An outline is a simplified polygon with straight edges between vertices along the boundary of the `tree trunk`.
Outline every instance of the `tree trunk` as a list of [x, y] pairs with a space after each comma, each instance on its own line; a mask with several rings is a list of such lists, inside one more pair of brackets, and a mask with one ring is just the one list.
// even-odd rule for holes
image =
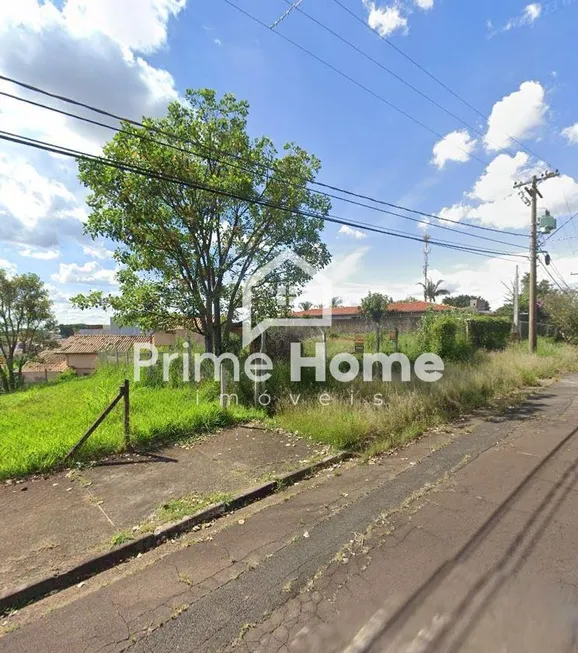
[[222, 328], [221, 319], [220, 300], [218, 296], [214, 300], [214, 308], [213, 312], [214, 318], [214, 351], [215, 355], [219, 356], [222, 352], [223, 347], [222, 338]]
[[380, 349], [380, 326], [378, 322], [376, 322], [376, 353], [379, 353]]
[[204, 339], [205, 350], [208, 354], [213, 352], [213, 334], [212, 330], [211, 325], [207, 324]]
[[0, 369], [0, 381], [3, 392], [7, 394], [9, 391], [7, 373], [5, 366], [1, 366]]

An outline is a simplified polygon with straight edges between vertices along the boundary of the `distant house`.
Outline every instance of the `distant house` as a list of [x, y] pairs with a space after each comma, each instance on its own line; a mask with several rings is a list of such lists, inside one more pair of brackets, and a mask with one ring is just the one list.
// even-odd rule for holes
[[180, 328], [166, 331], [157, 331], [147, 335], [114, 335], [98, 329], [91, 329], [88, 334], [76, 334], [60, 341], [58, 349], [45, 351], [40, 354], [37, 361], [26, 363], [23, 368], [23, 378], [26, 383], [32, 383], [45, 381], [53, 379], [63, 372], [69, 369], [74, 370], [79, 377], [93, 374], [99, 362], [130, 362], [134, 345], [138, 343], [151, 343], [158, 347], [172, 347], [180, 340], [191, 339], [197, 341], [202, 341], [202, 337]]
[[[424, 314], [428, 310], [439, 312], [456, 310], [454, 307], [442, 304], [429, 303], [424, 301], [413, 301], [411, 302], [394, 302], [389, 304], [387, 316], [383, 319], [383, 327], [391, 329], [398, 328], [400, 332], [412, 331], [417, 328]], [[364, 332], [373, 328], [371, 322], [361, 316], [359, 306], [348, 306], [331, 308], [333, 328], [350, 333]], [[294, 317], [322, 317], [323, 309], [317, 308], [294, 313]]]
[[57, 352], [65, 356], [68, 367], [75, 370], [78, 376], [84, 376], [92, 373], [96, 368], [99, 360], [126, 360], [136, 343], [151, 343], [151, 338], [147, 336], [101, 335], [74, 335], [62, 342]]
[[42, 353], [40, 361], [31, 361], [24, 364], [22, 371], [22, 376], [25, 383], [30, 384], [52, 380], [64, 372], [70, 369], [67, 362], [66, 356], [56, 351], [48, 351]]

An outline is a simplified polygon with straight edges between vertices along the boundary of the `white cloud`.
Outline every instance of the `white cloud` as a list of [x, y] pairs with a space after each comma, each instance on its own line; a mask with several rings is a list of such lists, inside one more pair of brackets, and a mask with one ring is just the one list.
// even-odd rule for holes
[[[40, 4], [40, 0], [26, 0], [13, 9], [0, 8], [0, 71], [10, 77], [21, 79], [55, 93], [68, 96], [92, 105], [104, 106], [112, 112], [132, 118], [163, 113], [168, 102], [177, 97], [173, 78], [167, 71], [153, 67], [135, 53], [138, 49], [150, 52], [165, 42], [168, 16], [184, 3], [179, 0], [127, 0], [121, 3], [111, 0], [68, 0], [61, 11], [50, 1]], [[96, 153], [111, 135], [109, 131], [3, 97], [0, 102], [3, 129], [36, 137], [70, 147]], [[0, 88], [18, 96], [28, 98], [31, 94], [3, 81]], [[46, 103], [59, 108], [68, 105], [43, 98]], [[87, 70], [98, 71], [98, 75], [86, 75]]]
[[[182, 10], [187, 0], [65, 0], [61, 7], [53, 0], [21, 0], [16, 3], [0, 2], [0, 73], [89, 104], [106, 108], [115, 113], [132, 118], [144, 115], [157, 116], [164, 114], [168, 103], [178, 97], [172, 76], [165, 70], [154, 67], [135, 53], [155, 51], [166, 43], [168, 20]], [[43, 247], [55, 250], [64, 238], [83, 239], [82, 224], [88, 215], [83, 201], [85, 194], [76, 180], [76, 167], [71, 160], [4, 144], [0, 153], [0, 240], [32, 247]], [[2, 129], [65, 146], [98, 153], [112, 132], [6, 98], [0, 97], [0, 119]], [[21, 97], [38, 97], [7, 82], [0, 82], [0, 89]], [[47, 104], [70, 110], [69, 105], [44, 99]], [[93, 114], [76, 107], [75, 112], [95, 118]]]
[[213, 42], [218, 46], [222, 46], [222, 42], [219, 38], [215, 38]]
[[5, 210], [17, 219], [26, 227], [35, 227], [39, 221], [50, 213], [75, 205], [76, 201], [72, 193], [61, 183], [43, 176], [36, 169], [22, 158], [16, 158], [0, 152], [0, 208]]
[[10, 275], [16, 274], [17, 268], [15, 264], [10, 262], [5, 259], [0, 258], [0, 270], [4, 270], [5, 271]]
[[421, 9], [424, 10], [428, 10], [433, 8], [434, 4], [434, 0], [414, 0], [416, 5]]
[[[469, 192], [465, 193], [468, 203], [462, 202], [443, 209], [439, 212], [439, 216], [457, 220], [477, 220], [484, 225], [502, 229], [528, 229], [529, 221], [529, 209], [522, 201], [513, 187], [515, 182], [525, 180], [542, 171], [545, 166], [532, 162], [526, 153], [518, 152], [513, 158], [506, 154], [499, 155], [490, 163]], [[540, 187], [544, 199], [540, 201], [539, 210], [549, 209], [555, 217], [561, 218], [578, 211], [578, 182], [566, 174], [543, 182]]]
[[494, 160], [490, 162], [485, 171], [475, 183], [471, 192], [466, 195], [471, 198], [485, 202], [489, 202], [501, 199], [512, 193], [513, 186], [520, 176], [519, 172], [528, 168], [529, 156], [523, 152], [519, 152], [513, 157], [507, 154], [500, 154]]
[[73, 32], [83, 38], [90, 38], [95, 34], [105, 35], [129, 50], [150, 53], [163, 46], [166, 42], [168, 21], [171, 16], [175, 16], [186, 6], [186, 0], [124, 0], [120, 3], [116, 0], [65, 0], [61, 10], [51, 1], [42, 2], [38, 0], [20, 0], [16, 3], [4, 3], [0, 10], [0, 24], [12, 29], [24, 26], [40, 31], [63, 20]]
[[[332, 286], [332, 296], [340, 296], [346, 305], [352, 302], [350, 295], [350, 291], [352, 286], [352, 281], [358, 273], [364, 270], [362, 263], [365, 256], [369, 250], [369, 247], [363, 246], [352, 250], [346, 254], [336, 256], [328, 266], [322, 272], [324, 279], [328, 279]], [[308, 300], [316, 304], [324, 300], [319, 294], [319, 284], [316, 284], [314, 278], [305, 288], [298, 301]], [[364, 285], [365, 291], [362, 296], [367, 294], [368, 288]]]
[[448, 161], [463, 162], [467, 162], [476, 146], [477, 141], [471, 137], [467, 129], [452, 131], [434, 145], [432, 163], [440, 169], [443, 168]]
[[30, 258], [41, 260], [52, 260], [57, 259], [60, 255], [58, 250], [45, 249], [37, 248], [24, 248], [18, 252], [20, 256]]
[[95, 32], [105, 34], [119, 43], [134, 51], [149, 53], [157, 50], [165, 44], [167, 36], [167, 26], [169, 18], [177, 15], [186, 6], [186, 0], [124, 0], [120, 2], [116, 0], [67, 0], [62, 13], [75, 31], [89, 35]]
[[443, 218], [447, 220], [451, 220], [457, 222], [466, 219], [471, 213], [473, 207], [467, 204], [459, 203], [449, 207], [442, 208], [438, 213], [438, 216]]
[[574, 125], [567, 127], [562, 130], [561, 135], [566, 139], [569, 144], [578, 144], [578, 123], [575, 123]]
[[424, 218], [423, 220], [417, 223], [418, 228], [424, 231], [428, 230], [432, 223], [430, 219], [428, 218]]
[[548, 107], [545, 101], [545, 90], [539, 82], [533, 81], [527, 81], [522, 83], [518, 90], [503, 98], [494, 105], [488, 120], [488, 129], [484, 140], [487, 151], [496, 151], [510, 146], [515, 138], [519, 141], [533, 136], [544, 121]]
[[[520, 278], [529, 270], [529, 263], [522, 259], [518, 262], [500, 259], [481, 259], [477, 262], [473, 261], [467, 266], [456, 269], [452, 266], [446, 267], [442, 265], [437, 269], [432, 271], [432, 279], [444, 279], [444, 284], [452, 288], [453, 294], [470, 294], [483, 297], [489, 301], [491, 309], [495, 310], [505, 303], [507, 292], [501, 282], [508, 284], [514, 282], [516, 265], [518, 265]], [[575, 258], [553, 256], [554, 261], [563, 278], [571, 285], [573, 278], [569, 275], [576, 270]], [[538, 280], [551, 280], [542, 267], [538, 265]]]
[[490, 38], [501, 32], [507, 32], [513, 29], [533, 25], [538, 18], [542, 15], [543, 8], [541, 3], [531, 3], [525, 6], [521, 14], [508, 20], [501, 28], [493, 29], [492, 21], [488, 21], [488, 26], [490, 30]]
[[113, 259], [114, 252], [100, 245], [83, 245], [82, 250], [85, 255], [91, 258], [102, 260]]
[[356, 239], [362, 239], [366, 238], [366, 234], [363, 232], [343, 224], [339, 230], [338, 234], [339, 233], [352, 237]]
[[51, 278], [58, 283], [67, 284], [104, 285], [116, 285], [116, 269], [105, 269], [93, 260], [82, 265], [73, 263], [71, 264], [60, 263], [59, 273], [51, 275]]
[[377, 7], [375, 3], [369, 0], [362, 0], [369, 13], [368, 18], [368, 25], [382, 36], [386, 37], [397, 31], [407, 32], [407, 18], [402, 15], [400, 8], [398, 4], [394, 4], [383, 7]]
[[526, 22], [531, 24], [538, 18], [539, 18], [542, 12], [542, 7], [540, 3], [531, 3], [525, 7], [523, 13], [523, 17]]

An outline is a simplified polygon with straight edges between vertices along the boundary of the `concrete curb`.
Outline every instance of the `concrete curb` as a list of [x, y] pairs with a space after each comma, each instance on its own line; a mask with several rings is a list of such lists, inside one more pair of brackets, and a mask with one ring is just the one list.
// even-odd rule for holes
[[354, 454], [347, 452], [340, 452], [298, 470], [281, 475], [275, 480], [239, 493], [230, 502], [214, 504], [195, 514], [158, 528], [155, 532], [137, 538], [105, 553], [92, 556], [74, 567], [60, 573], [21, 587], [0, 596], [0, 615], [29, 603], [35, 602], [48, 595], [68, 588], [88, 578], [111, 568], [139, 554], [151, 550], [171, 538], [192, 530], [196, 526], [213, 520], [271, 495], [280, 489], [296, 483], [324, 468], [351, 458]]

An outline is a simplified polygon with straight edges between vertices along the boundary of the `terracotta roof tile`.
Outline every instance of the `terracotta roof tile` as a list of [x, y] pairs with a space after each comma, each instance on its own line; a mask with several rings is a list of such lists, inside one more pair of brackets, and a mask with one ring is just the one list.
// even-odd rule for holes
[[147, 336], [98, 335], [74, 335], [64, 341], [61, 345], [58, 351], [67, 354], [96, 354], [101, 352], [124, 353], [130, 351], [135, 343], [149, 343], [151, 339]]
[[50, 351], [43, 355], [41, 353], [41, 359], [37, 361], [30, 361], [25, 364], [22, 369], [23, 373], [44, 373], [45, 371], [50, 372], [63, 372], [69, 369], [65, 355]]
[[[416, 301], [412, 302], [394, 302], [388, 305], [388, 310], [392, 312], [405, 313], [418, 313], [425, 312], [428, 308], [437, 311], [441, 311], [454, 310], [454, 307], [442, 304], [436, 304], [423, 301]], [[330, 310], [334, 317], [359, 315], [359, 306], [349, 306], [347, 307], [338, 307]], [[294, 317], [321, 317], [323, 313], [323, 309], [316, 308], [305, 311], [299, 311], [294, 313]]]

